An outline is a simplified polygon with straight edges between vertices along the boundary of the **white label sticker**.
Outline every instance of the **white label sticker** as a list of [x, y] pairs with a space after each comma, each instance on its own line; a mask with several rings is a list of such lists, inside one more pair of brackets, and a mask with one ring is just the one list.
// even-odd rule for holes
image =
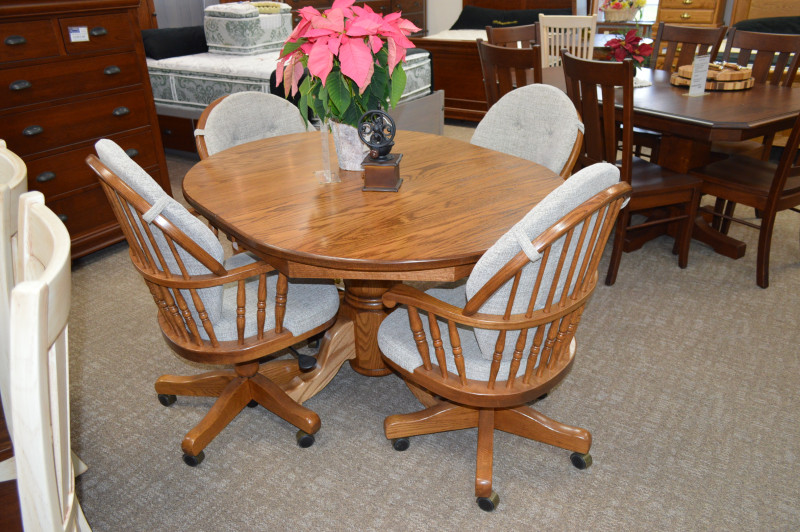
[[710, 55], [706, 54], [696, 56], [694, 60], [689, 92], [688, 96], [702, 96], [705, 92], [705, 88], [706, 80], [709, 68]]
[[88, 27], [84, 26], [79, 27], [68, 27], [70, 42], [87, 42], [90, 40], [88, 31]]

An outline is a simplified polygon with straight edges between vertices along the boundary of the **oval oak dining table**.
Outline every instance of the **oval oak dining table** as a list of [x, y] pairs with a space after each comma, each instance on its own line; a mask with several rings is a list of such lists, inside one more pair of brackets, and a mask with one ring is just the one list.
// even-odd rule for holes
[[[343, 278], [345, 288], [338, 320], [321, 342], [317, 368], [309, 374], [300, 374], [294, 362], [264, 364], [264, 373], [284, 387], [291, 397], [301, 402], [321, 390], [348, 358], [354, 370], [369, 377], [389, 374], [377, 345], [377, 330], [386, 314], [380, 298], [393, 284], [403, 281], [453, 281], [467, 276], [478, 259], [506, 231], [563, 181], [557, 174], [533, 162], [446, 137], [416, 132], [398, 131], [393, 152], [404, 154], [399, 168], [403, 183], [398, 192], [364, 192], [362, 173], [339, 171], [342, 182], [322, 184], [314, 174], [323, 168], [320, 132], [312, 132], [281, 136], [244, 144], [218, 153], [196, 164], [185, 176], [182, 190], [187, 201], [213, 225], [291, 278]], [[335, 153], [330, 142], [331, 166], [336, 167]]]

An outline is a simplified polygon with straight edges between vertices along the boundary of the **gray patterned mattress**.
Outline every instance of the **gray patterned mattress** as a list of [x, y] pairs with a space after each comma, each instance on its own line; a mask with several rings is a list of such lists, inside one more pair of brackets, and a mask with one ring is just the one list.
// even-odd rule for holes
[[[224, 55], [217, 53], [202, 53], [157, 60], [147, 57], [147, 66], [158, 113], [172, 116], [197, 117], [208, 104], [223, 95], [243, 91], [270, 92], [269, 79], [276, 67], [279, 51], [253, 55]], [[408, 56], [404, 68], [407, 75], [407, 84], [400, 102], [413, 100], [430, 94], [432, 81], [430, 56], [428, 52], [421, 51]]]

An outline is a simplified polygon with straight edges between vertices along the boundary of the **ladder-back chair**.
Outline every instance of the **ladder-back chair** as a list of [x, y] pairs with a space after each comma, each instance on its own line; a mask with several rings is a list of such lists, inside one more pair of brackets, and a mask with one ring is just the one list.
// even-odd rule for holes
[[[634, 67], [630, 59], [619, 62], [584, 60], [565, 52], [562, 58], [568, 94], [583, 118], [586, 129], [581, 154], [578, 159], [578, 167], [602, 161], [617, 162], [618, 152], [616, 110], [614, 105], [617, 88], [621, 86], [621, 99], [617, 98], [615, 103], [622, 104], [622, 135], [620, 167], [623, 180], [632, 185], [631, 201], [619, 216], [606, 281], [607, 285], [614, 285], [626, 240], [630, 241], [628, 250], [638, 249], [645, 241], [636, 237], [649, 238], [647, 230], [653, 226], [678, 222], [678, 229], [673, 252], [677, 252], [679, 267], [687, 267], [691, 235], [700, 192], [700, 180], [695, 177], [671, 171], [645, 160], [633, 156], [633, 85]], [[637, 211], [649, 212], [650, 217], [643, 223], [632, 223], [632, 213]]]
[[213, 232], [171, 197], [112, 141], [104, 139], [95, 144], [99, 157], [89, 156], [86, 161], [97, 174], [130, 247], [131, 261], [144, 279], [158, 308], [158, 321], [164, 337], [171, 349], [187, 360], [207, 364], [232, 364], [234, 369], [209, 372], [191, 377], [164, 375], [156, 381], [155, 388], [161, 403], [168, 407], [178, 395], [219, 397], [201, 422], [187, 434], [182, 443], [185, 463], [193, 467], [204, 459], [203, 449], [246, 405], [260, 404], [298, 428], [298, 442], [303, 448], [311, 445], [320, 426], [318, 415], [294, 401], [276, 384], [259, 372], [259, 359], [276, 353], [325, 330], [333, 324], [338, 308], [338, 291], [331, 282], [292, 282], [263, 262], [243, 252], [225, 260], [221, 244]]
[[409, 436], [478, 427], [478, 441], [475, 492], [480, 509], [492, 511], [500, 501], [492, 482], [493, 434], [496, 429], [573, 451], [571, 462], [581, 470], [591, 465], [591, 436], [588, 431], [556, 422], [527, 405], [547, 392], [565, 377], [575, 358], [576, 346], [575, 335], [582, 314], [597, 282], [599, 261], [621, 206], [631, 187], [619, 181], [619, 170], [612, 165], [601, 163], [581, 170], [545, 198], [503, 236], [480, 258], [465, 284], [423, 291], [404, 285], [396, 285], [382, 297], [385, 305], [391, 308], [402, 304], [382, 322], [377, 338], [387, 364], [399, 373], [426, 408], [419, 412], [388, 416], [384, 422], [385, 434], [398, 452], [409, 448]]
[[71, 301], [71, 267], [70, 236], [65, 226], [53, 212], [44, 205], [44, 196], [38, 191], [21, 195], [18, 256], [19, 260], [18, 282], [11, 293], [10, 334], [10, 392], [18, 492], [24, 530], [61, 531], [90, 530], [78, 501], [75, 488], [75, 467], [70, 447], [68, 320]]
[[560, 90], [551, 86], [537, 83], [518, 88], [503, 96], [486, 114], [476, 128], [471, 140], [472, 144], [520, 157], [540, 164], [559, 174], [565, 179], [570, 176], [577, 160], [583, 140], [584, 125], [571, 100]]
[[542, 82], [541, 47], [537, 44], [530, 48], [510, 48], [489, 44], [478, 38], [477, 43], [488, 107], [489, 109], [503, 96], [516, 88], [522, 87], [529, 84]]

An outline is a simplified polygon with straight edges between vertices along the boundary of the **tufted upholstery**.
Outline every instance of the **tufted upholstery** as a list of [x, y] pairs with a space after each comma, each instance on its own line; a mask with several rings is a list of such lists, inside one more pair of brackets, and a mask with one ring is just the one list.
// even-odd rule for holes
[[472, 144], [520, 157], [540, 164], [557, 173], [561, 173], [569, 158], [579, 132], [583, 130], [583, 125], [573, 104], [563, 91], [549, 85], [531, 84], [514, 90], [503, 96], [496, 104], [492, 106], [477, 127], [471, 141]]

